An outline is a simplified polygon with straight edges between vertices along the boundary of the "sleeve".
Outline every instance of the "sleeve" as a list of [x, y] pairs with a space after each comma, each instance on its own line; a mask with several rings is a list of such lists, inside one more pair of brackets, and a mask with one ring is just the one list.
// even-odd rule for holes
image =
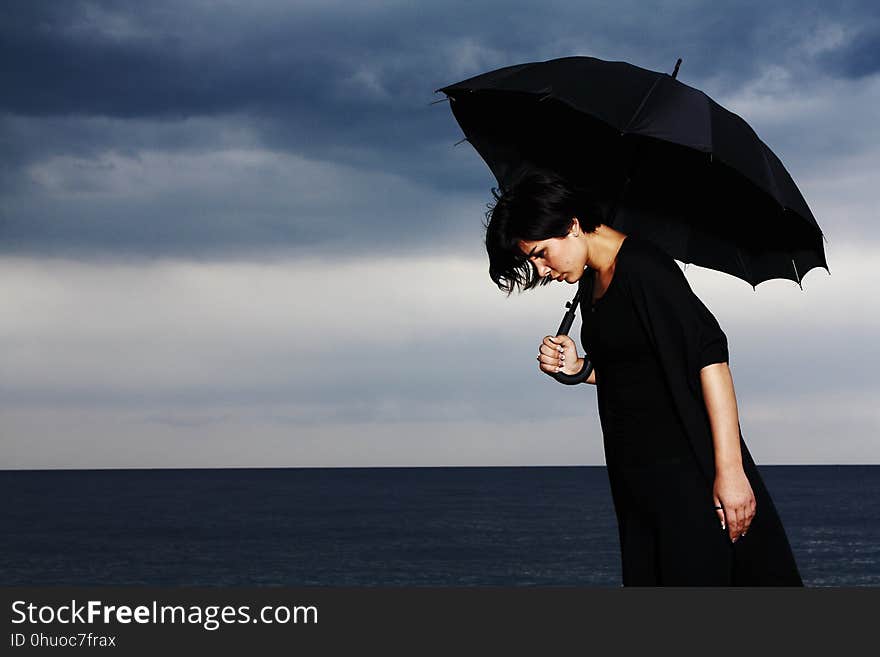
[[[699, 364], [701, 369], [707, 365], [717, 363], [729, 362], [729, 353], [726, 335], [723, 332], [714, 317], [704, 305], [706, 315], [712, 320], [706, 322], [706, 328], [701, 343]], [[698, 298], [694, 295], [698, 303], [702, 304]]]
[[683, 272], [673, 258], [658, 248], [650, 248], [639, 253], [636, 267], [630, 272], [648, 307], [653, 310], [654, 315], [662, 314], [664, 323], [676, 336], [690, 356], [688, 360], [700, 369], [710, 364], [729, 361], [728, 341], [717, 320], [705, 305], [692, 290]]

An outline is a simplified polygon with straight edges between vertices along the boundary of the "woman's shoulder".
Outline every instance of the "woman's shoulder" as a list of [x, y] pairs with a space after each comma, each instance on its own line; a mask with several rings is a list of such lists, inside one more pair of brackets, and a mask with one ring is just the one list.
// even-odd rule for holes
[[625, 249], [619, 262], [625, 262], [624, 269], [630, 273], [637, 274], [656, 275], [664, 272], [669, 273], [674, 270], [681, 272], [673, 257], [651, 240], [646, 239], [630, 234], [625, 240], [621, 248]]

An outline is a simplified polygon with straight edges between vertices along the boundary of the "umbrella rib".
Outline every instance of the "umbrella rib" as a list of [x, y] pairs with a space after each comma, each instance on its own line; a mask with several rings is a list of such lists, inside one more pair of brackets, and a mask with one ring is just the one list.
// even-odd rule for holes
[[800, 287], [801, 291], [803, 291], [803, 288], [800, 276], [798, 273], [794, 259], [795, 258], [791, 258], [791, 261], [798, 284]]
[[772, 187], [772, 196], [781, 207], [785, 208], [785, 204], [780, 198], [779, 190], [772, 167], [771, 167], [768, 158], [767, 160], [766, 146], [760, 138], [758, 138], [758, 142], [767, 173], [769, 181]]
[[744, 258], [743, 258], [741, 250], [738, 244], [736, 246], [736, 252], [739, 262], [743, 269], [744, 274], [747, 276], [747, 282], [752, 285], [754, 291], [756, 291], [756, 287], [753, 281], [751, 273], [749, 268], [746, 263]]
[[627, 131], [633, 123], [647, 102], [649, 98], [661, 80], [663, 79], [659, 73], [658, 76], [654, 81], [651, 87], [645, 95], [630, 119], [624, 128], [623, 132]]

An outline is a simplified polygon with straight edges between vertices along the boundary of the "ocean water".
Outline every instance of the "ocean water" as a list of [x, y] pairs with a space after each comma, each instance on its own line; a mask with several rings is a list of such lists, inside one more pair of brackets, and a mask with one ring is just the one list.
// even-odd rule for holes
[[[0, 543], [0, 584], [5, 585], [299, 586], [621, 586], [617, 530], [605, 467], [572, 467], [87, 470], [72, 471], [0, 471], [2, 539]], [[763, 466], [759, 468], [781, 516], [806, 586], [880, 586], [880, 466], [861, 466]]]

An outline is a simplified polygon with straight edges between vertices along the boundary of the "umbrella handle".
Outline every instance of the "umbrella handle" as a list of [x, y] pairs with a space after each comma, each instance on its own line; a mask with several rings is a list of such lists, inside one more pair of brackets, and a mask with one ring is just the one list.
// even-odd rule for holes
[[[550, 373], [551, 376], [561, 383], [568, 385], [574, 385], [583, 383], [588, 379], [593, 370], [592, 363], [585, 353], [581, 370], [577, 373], [573, 374], [567, 374], [563, 372]], [[578, 307], [582, 289], [580, 285], [572, 301], [566, 303], [567, 310], [555, 335], [567, 335], [571, 327]]]
[[561, 383], [568, 385], [574, 385], [584, 383], [589, 377], [593, 370], [592, 362], [585, 355], [582, 369], [577, 374], [567, 374], [563, 372], [559, 372], [551, 373], [551, 376]]

